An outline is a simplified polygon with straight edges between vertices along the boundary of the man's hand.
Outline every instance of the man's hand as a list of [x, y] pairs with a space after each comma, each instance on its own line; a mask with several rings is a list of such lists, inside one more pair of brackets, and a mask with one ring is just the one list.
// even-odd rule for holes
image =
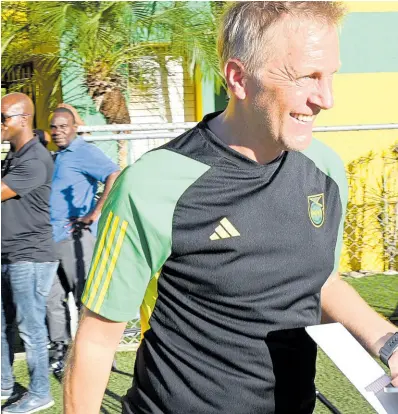
[[397, 351], [392, 354], [393, 355], [389, 358], [388, 362], [391, 373], [392, 383], [393, 386], [398, 387], [398, 351]]
[[17, 196], [17, 193], [16, 193], [5, 184], [6, 183], [1, 182], [1, 201], [4, 201]]
[[97, 221], [101, 213], [102, 207], [111, 189], [114, 182], [120, 173], [120, 171], [115, 171], [108, 176], [105, 182], [104, 190], [94, 209], [84, 216], [83, 217], [71, 219], [70, 222], [64, 227], [70, 227], [69, 233], [73, 233], [76, 230], [83, 228], [88, 228], [93, 222]]
[[82, 217], [78, 218], [74, 218], [70, 220], [70, 222], [64, 227], [69, 229], [68, 233], [72, 233], [79, 230], [89, 228], [90, 225], [98, 219], [98, 215], [94, 212], [91, 212], [86, 215]]
[[86, 215], [82, 217], [78, 218], [73, 222], [76, 223], [81, 223], [87, 227], [91, 225], [94, 222], [98, 220], [99, 216], [98, 214], [94, 212], [91, 212]]
[[[380, 349], [391, 334], [397, 331], [397, 327], [385, 319], [371, 308], [360, 296], [353, 288], [340, 278], [339, 274], [336, 273], [330, 277], [321, 290], [322, 322], [326, 323], [335, 322], [339, 322], [346, 327], [367, 350], [374, 355], [378, 357]], [[390, 366], [392, 370], [392, 375], [394, 379], [394, 384], [398, 382], [398, 355], [393, 355], [390, 359]]]

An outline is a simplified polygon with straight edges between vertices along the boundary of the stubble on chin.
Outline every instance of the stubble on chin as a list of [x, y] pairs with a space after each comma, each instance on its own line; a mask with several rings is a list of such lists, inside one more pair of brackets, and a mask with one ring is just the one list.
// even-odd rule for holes
[[302, 136], [304, 137], [295, 137], [285, 138], [282, 140], [284, 145], [285, 146], [287, 151], [294, 151], [299, 152], [304, 150], [308, 148], [310, 145], [312, 141], [312, 137]]

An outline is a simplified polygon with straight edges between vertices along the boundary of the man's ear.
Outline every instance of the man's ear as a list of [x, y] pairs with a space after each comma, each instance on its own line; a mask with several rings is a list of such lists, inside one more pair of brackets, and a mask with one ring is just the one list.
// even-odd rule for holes
[[21, 118], [21, 125], [22, 127], [26, 127], [28, 125], [29, 121], [29, 119], [27, 119], [31, 116], [27, 115], [21, 115], [20, 120]]
[[246, 98], [246, 76], [245, 69], [242, 63], [237, 59], [230, 59], [225, 63], [224, 73], [227, 85], [230, 92], [233, 95], [238, 99], [242, 100]]

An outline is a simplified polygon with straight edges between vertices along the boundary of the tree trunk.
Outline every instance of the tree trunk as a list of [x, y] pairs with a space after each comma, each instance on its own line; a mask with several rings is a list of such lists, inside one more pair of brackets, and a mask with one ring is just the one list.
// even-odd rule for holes
[[[110, 91], [105, 93], [99, 110], [105, 117], [108, 124], [130, 124], [131, 120], [129, 114], [126, 100], [120, 89], [114, 88]], [[124, 169], [128, 164], [128, 140], [117, 140], [118, 156], [118, 162], [121, 169]]]

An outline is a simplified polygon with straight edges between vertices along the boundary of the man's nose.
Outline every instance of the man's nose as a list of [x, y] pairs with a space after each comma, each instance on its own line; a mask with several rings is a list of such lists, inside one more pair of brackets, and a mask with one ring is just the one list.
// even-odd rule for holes
[[324, 110], [331, 109], [334, 105], [334, 101], [332, 85], [332, 79], [321, 79], [319, 80], [316, 88], [310, 96], [310, 102], [316, 105], [320, 108]]

